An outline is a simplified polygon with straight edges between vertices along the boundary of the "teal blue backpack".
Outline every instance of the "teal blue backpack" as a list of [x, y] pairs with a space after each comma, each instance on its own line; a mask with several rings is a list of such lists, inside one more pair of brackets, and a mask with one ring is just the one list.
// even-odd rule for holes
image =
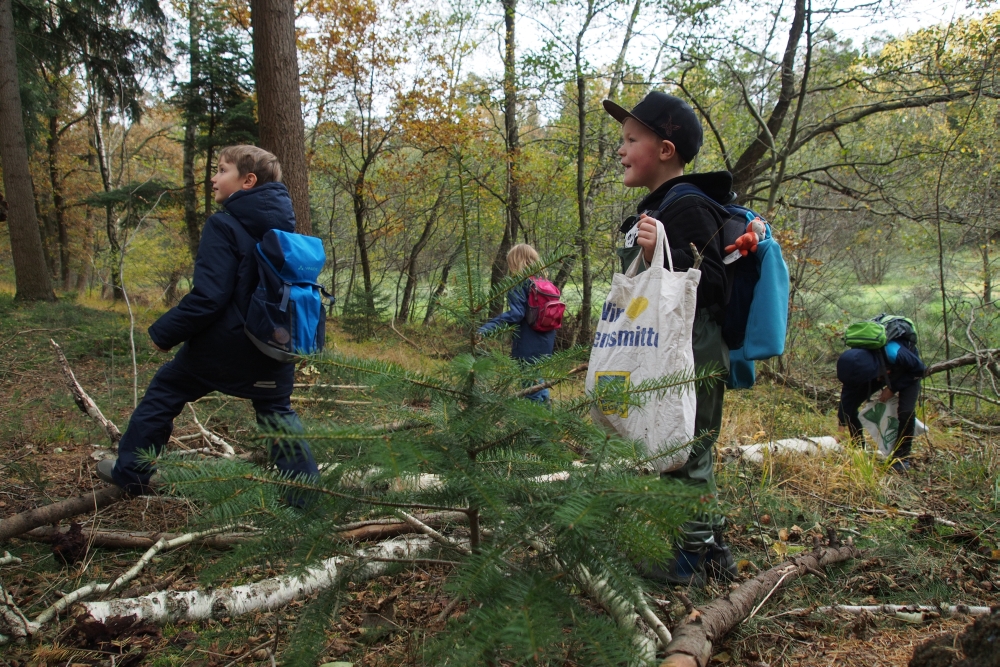
[[322, 242], [319, 238], [270, 229], [256, 246], [259, 274], [259, 284], [252, 296], [245, 322], [245, 332], [258, 349], [275, 360], [292, 363], [302, 356], [320, 351], [324, 348], [326, 310], [321, 299], [325, 295], [332, 300], [318, 281], [326, 259]]

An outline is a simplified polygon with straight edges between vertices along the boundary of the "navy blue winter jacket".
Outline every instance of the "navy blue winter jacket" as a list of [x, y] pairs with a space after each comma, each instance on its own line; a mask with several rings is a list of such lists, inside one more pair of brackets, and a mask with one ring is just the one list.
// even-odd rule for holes
[[283, 183], [268, 183], [249, 190], [237, 191], [224, 202], [223, 209], [210, 217], [204, 226], [194, 269], [193, 289], [177, 305], [158, 319], [148, 330], [151, 338], [163, 350], [184, 343], [175, 360], [216, 390], [242, 398], [259, 398], [291, 395], [295, 365], [275, 361], [260, 352], [244, 333], [244, 320], [252, 294], [259, 281], [255, 245], [268, 230], [295, 231], [295, 220], [291, 199]]
[[531, 361], [552, 354], [555, 340], [555, 330], [547, 332], [537, 332], [527, 324], [525, 317], [527, 312], [527, 297], [530, 281], [525, 281], [520, 285], [509, 291], [507, 296], [509, 307], [507, 311], [490, 320], [480, 327], [479, 333], [484, 334], [504, 324], [516, 325], [518, 329], [513, 338], [511, 356], [516, 359]]
[[888, 384], [895, 393], [907, 388], [920, 381], [926, 368], [915, 348], [912, 350], [891, 341], [888, 346], [895, 346], [891, 354], [886, 356], [882, 350], [873, 350], [854, 348], [845, 351], [839, 358], [837, 364], [837, 377], [845, 385], [865, 384], [880, 379], [884, 380], [883, 365], [888, 373]]

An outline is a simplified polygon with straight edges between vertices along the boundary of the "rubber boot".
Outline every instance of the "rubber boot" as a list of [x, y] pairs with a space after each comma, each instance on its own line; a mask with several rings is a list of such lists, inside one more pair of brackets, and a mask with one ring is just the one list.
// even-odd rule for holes
[[724, 540], [723, 529], [721, 527], [713, 529], [715, 543], [708, 548], [706, 568], [708, 575], [718, 581], [727, 582], [735, 581], [738, 577], [738, 571], [736, 563], [730, 549]]

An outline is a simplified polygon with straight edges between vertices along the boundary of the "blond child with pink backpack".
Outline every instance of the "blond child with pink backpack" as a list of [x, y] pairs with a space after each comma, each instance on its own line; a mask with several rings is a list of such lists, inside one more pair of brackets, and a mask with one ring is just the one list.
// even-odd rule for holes
[[[560, 300], [560, 290], [542, 275], [533, 275], [519, 285], [508, 292], [508, 310], [493, 318], [479, 328], [478, 333], [484, 335], [504, 324], [518, 327], [513, 336], [511, 356], [528, 364], [553, 353], [556, 330], [561, 327], [565, 305]], [[508, 273], [519, 274], [540, 261], [537, 251], [529, 244], [517, 244], [507, 254]], [[536, 402], [547, 402], [549, 397], [548, 388], [525, 396]]]

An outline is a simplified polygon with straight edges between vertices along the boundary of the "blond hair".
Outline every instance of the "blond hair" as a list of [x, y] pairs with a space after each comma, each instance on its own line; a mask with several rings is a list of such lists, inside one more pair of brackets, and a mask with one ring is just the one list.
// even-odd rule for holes
[[512, 274], [520, 273], [530, 266], [539, 262], [540, 258], [538, 253], [531, 245], [525, 244], [518, 244], [511, 248], [506, 257], [509, 272]]
[[257, 179], [256, 184], [261, 185], [272, 182], [280, 182], [282, 177], [281, 165], [276, 157], [271, 153], [258, 147], [250, 145], [236, 145], [223, 148], [219, 153], [219, 161], [223, 160], [235, 166], [241, 177], [253, 173]]

